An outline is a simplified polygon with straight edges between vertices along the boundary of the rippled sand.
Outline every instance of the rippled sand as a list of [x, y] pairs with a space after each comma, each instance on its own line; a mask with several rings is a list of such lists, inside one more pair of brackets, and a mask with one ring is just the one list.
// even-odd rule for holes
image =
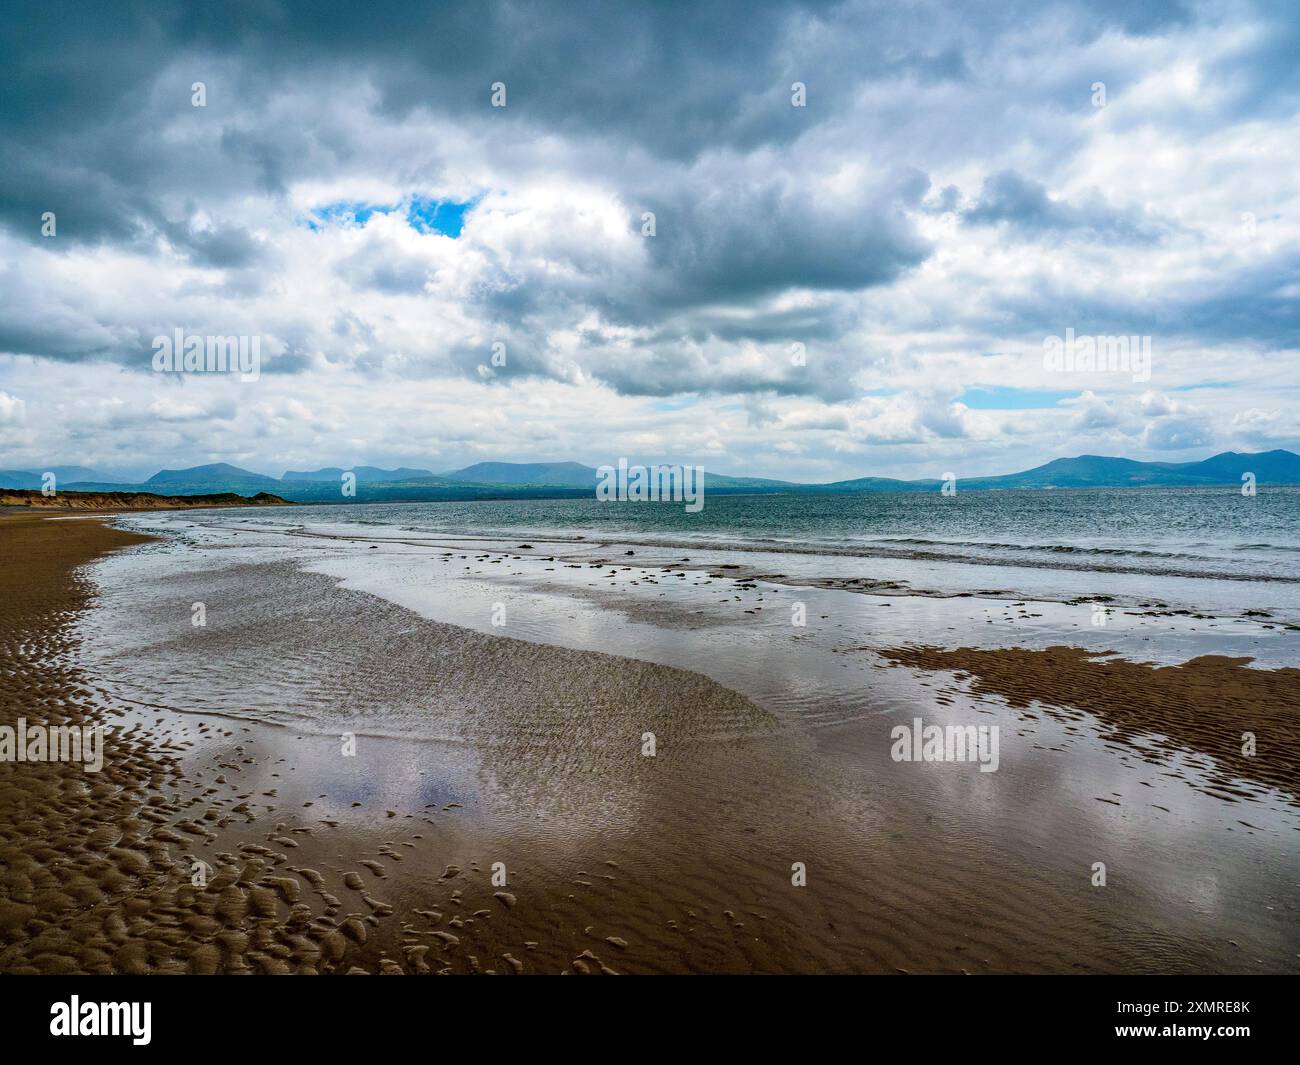
[[1202, 656], [1178, 665], [1160, 667], [1063, 646], [1039, 650], [913, 647], [885, 649], [884, 656], [895, 663], [972, 679], [979, 694], [1000, 696], [1016, 707], [1043, 706], [1046, 712], [1081, 719], [1088, 713], [1104, 724], [1110, 737], [1130, 742], [1146, 736], [1166, 751], [1189, 750], [1209, 756], [1207, 790], [1230, 802], [1274, 789], [1292, 803], [1300, 804], [1300, 668], [1251, 669], [1249, 657]]
[[[4, 880], [0, 881], [0, 971], [549, 972], [1296, 971], [1296, 822], [1280, 799], [1256, 795], [1243, 828], [1239, 806], [1188, 786], [1201, 770], [1168, 751], [1155, 764], [1080, 720], [1032, 719], [994, 691], [973, 693], [919, 666], [916, 673], [827, 633], [823, 644], [771, 621], [783, 591], [683, 570], [675, 597], [633, 566], [581, 597], [560, 584], [562, 562], [497, 551], [470, 558], [421, 550], [385, 560], [392, 596], [437, 604], [438, 618], [315, 571], [299, 546], [232, 532], [134, 547], [88, 584], [72, 571], [99, 551], [140, 541], [94, 522], [0, 520], [5, 575], [5, 718], [66, 715], [116, 724], [101, 782], [74, 766], [1, 765]], [[901, 766], [888, 758], [890, 727], [913, 714], [1002, 724], [1004, 768], [988, 775], [967, 766]], [[358, 543], [320, 553], [364, 574], [370, 545]], [[493, 602], [508, 600], [513, 620], [501, 633], [488, 620]], [[1091, 886], [1093, 861], [1109, 863], [1109, 887]], [[191, 625], [193, 602], [206, 604], [206, 626]], [[200, 860], [207, 884], [191, 883]]]

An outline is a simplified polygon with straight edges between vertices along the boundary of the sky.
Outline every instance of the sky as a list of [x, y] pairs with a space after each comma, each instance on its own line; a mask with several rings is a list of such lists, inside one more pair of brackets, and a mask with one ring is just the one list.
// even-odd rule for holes
[[[998, 474], [1085, 452], [1171, 462], [1300, 444], [1300, 4], [1235, 0], [946, 3], [380, 3], [357, 7], [292, 0], [68, 4], [11, 4], [0, 44], [0, 469], [76, 464], [131, 475], [221, 460], [265, 473], [362, 464], [448, 470], [480, 460], [698, 463], [715, 472], [805, 480]], [[258, 374], [157, 372], [155, 337], [256, 337]], [[1044, 358], [1053, 342], [1115, 336], [1151, 358], [1091, 367]]]

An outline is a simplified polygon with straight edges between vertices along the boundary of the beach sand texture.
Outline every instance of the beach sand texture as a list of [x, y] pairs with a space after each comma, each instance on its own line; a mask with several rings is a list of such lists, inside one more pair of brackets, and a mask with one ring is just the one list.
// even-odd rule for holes
[[1233, 800], [1247, 795], [1238, 785], [1242, 779], [1275, 789], [1300, 804], [1300, 668], [1249, 669], [1250, 658], [1204, 655], [1175, 666], [1160, 666], [1110, 657], [1072, 647], [1058, 646], [1040, 650], [912, 647], [885, 650], [885, 657], [896, 663], [932, 671], [949, 671], [959, 679], [973, 679], [976, 692], [996, 695], [1021, 708], [1038, 702], [1046, 712], [1080, 718], [1083, 710], [1099, 719], [1118, 740], [1148, 737], [1169, 750], [1188, 749], [1212, 755], [1210, 793]]
[[[432, 620], [289, 563], [228, 566], [152, 591], [184, 614], [200, 591], [232, 604], [200, 652], [181, 650], [181, 637], [152, 637], [145, 661], [193, 673], [215, 704], [185, 713], [128, 702], [85, 667], [79, 622], [95, 593], [78, 566], [146, 540], [93, 519], [0, 518], [1, 718], [110, 725], [102, 773], [67, 763], [0, 763], [0, 972], [391, 973], [1295, 971], [1294, 894], [1285, 895], [1289, 865], [1245, 886], [1246, 912], [1234, 912], [1231, 899], [1170, 898], [1178, 867], [1154, 890], [1119, 873], [1103, 903], [1089, 886], [1090, 821], [1053, 798], [1053, 779], [1025, 779], [1013, 821], [987, 817], [960, 789], [987, 785], [977, 774], [927, 785], [912, 774], [885, 775], [854, 740], [881, 732], [885, 719], [803, 731], [757, 701], [689, 669], [483, 633]], [[1294, 677], [1211, 661], [1166, 671], [1111, 663], [1100, 681], [1079, 653], [897, 649], [891, 660], [928, 676], [968, 675], [1015, 720], [1036, 699], [1079, 705], [1110, 725], [1116, 743], [1161, 726], [1171, 747], [1216, 755], [1231, 736], [1254, 727], [1263, 745], [1295, 737]], [[437, 722], [446, 743], [359, 734], [356, 757], [341, 758], [339, 734], [242, 714], [258, 693], [258, 670], [330, 711], [335, 703], [365, 725], [365, 702], [402, 703]], [[1254, 775], [1225, 756], [1225, 767], [1295, 797], [1295, 764], [1284, 760]], [[1190, 694], [1217, 707], [1211, 720], [1175, 728]], [[1269, 830], [1265, 846], [1295, 851], [1294, 827]], [[792, 885], [794, 863], [807, 866], [809, 887]], [[662, 745], [654, 759], [641, 750], [646, 731]], [[1229, 799], [1236, 776], [1215, 782]], [[1254, 846], [1243, 829], [1231, 845]]]

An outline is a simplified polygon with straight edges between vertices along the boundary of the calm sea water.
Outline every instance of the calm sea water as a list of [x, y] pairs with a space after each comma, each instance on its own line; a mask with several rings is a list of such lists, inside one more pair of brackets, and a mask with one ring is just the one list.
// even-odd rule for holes
[[1177, 576], [1233, 581], [1300, 582], [1300, 488], [1264, 488], [1254, 498], [1228, 488], [982, 492], [837, 495], [719, 495], [707, 497], [703, 510], [695, 514], [674, 503], [602, 503], [593, 499], [339, 505], [265, 509], [247, 517], [254, 524], [303, 527], [315, 531], [344, 531], [347, 526], [385, 526], [408, 533], [607, 540], [743, 551], [901, 558], [968, 564]]

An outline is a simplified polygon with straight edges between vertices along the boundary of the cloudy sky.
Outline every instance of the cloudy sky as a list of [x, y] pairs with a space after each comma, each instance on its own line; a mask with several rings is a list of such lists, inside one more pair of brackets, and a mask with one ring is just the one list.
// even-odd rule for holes
[[[358, 463], [448, 469], [481, 459], [698, 462], [718, 472], [806, 479], [995, 474], [1082, 452], [1179, 461], [1228, 450], [1300, 449], [1300, 11], [1294, 0], [941, 3], [380, 3], [360, 9], [310, 0], [208, 3], [41, 3], [12, 8], [0, 32], [0, 469], [77, 463], [126, 474], [224, 460], [267, 473]], [[153, 372], [153, 337], [185, 334], [260, 337], [261, 377]], [[1044, 341], [1067, 333], [1151, 337], [1150, 374], [1045, 368]]]

